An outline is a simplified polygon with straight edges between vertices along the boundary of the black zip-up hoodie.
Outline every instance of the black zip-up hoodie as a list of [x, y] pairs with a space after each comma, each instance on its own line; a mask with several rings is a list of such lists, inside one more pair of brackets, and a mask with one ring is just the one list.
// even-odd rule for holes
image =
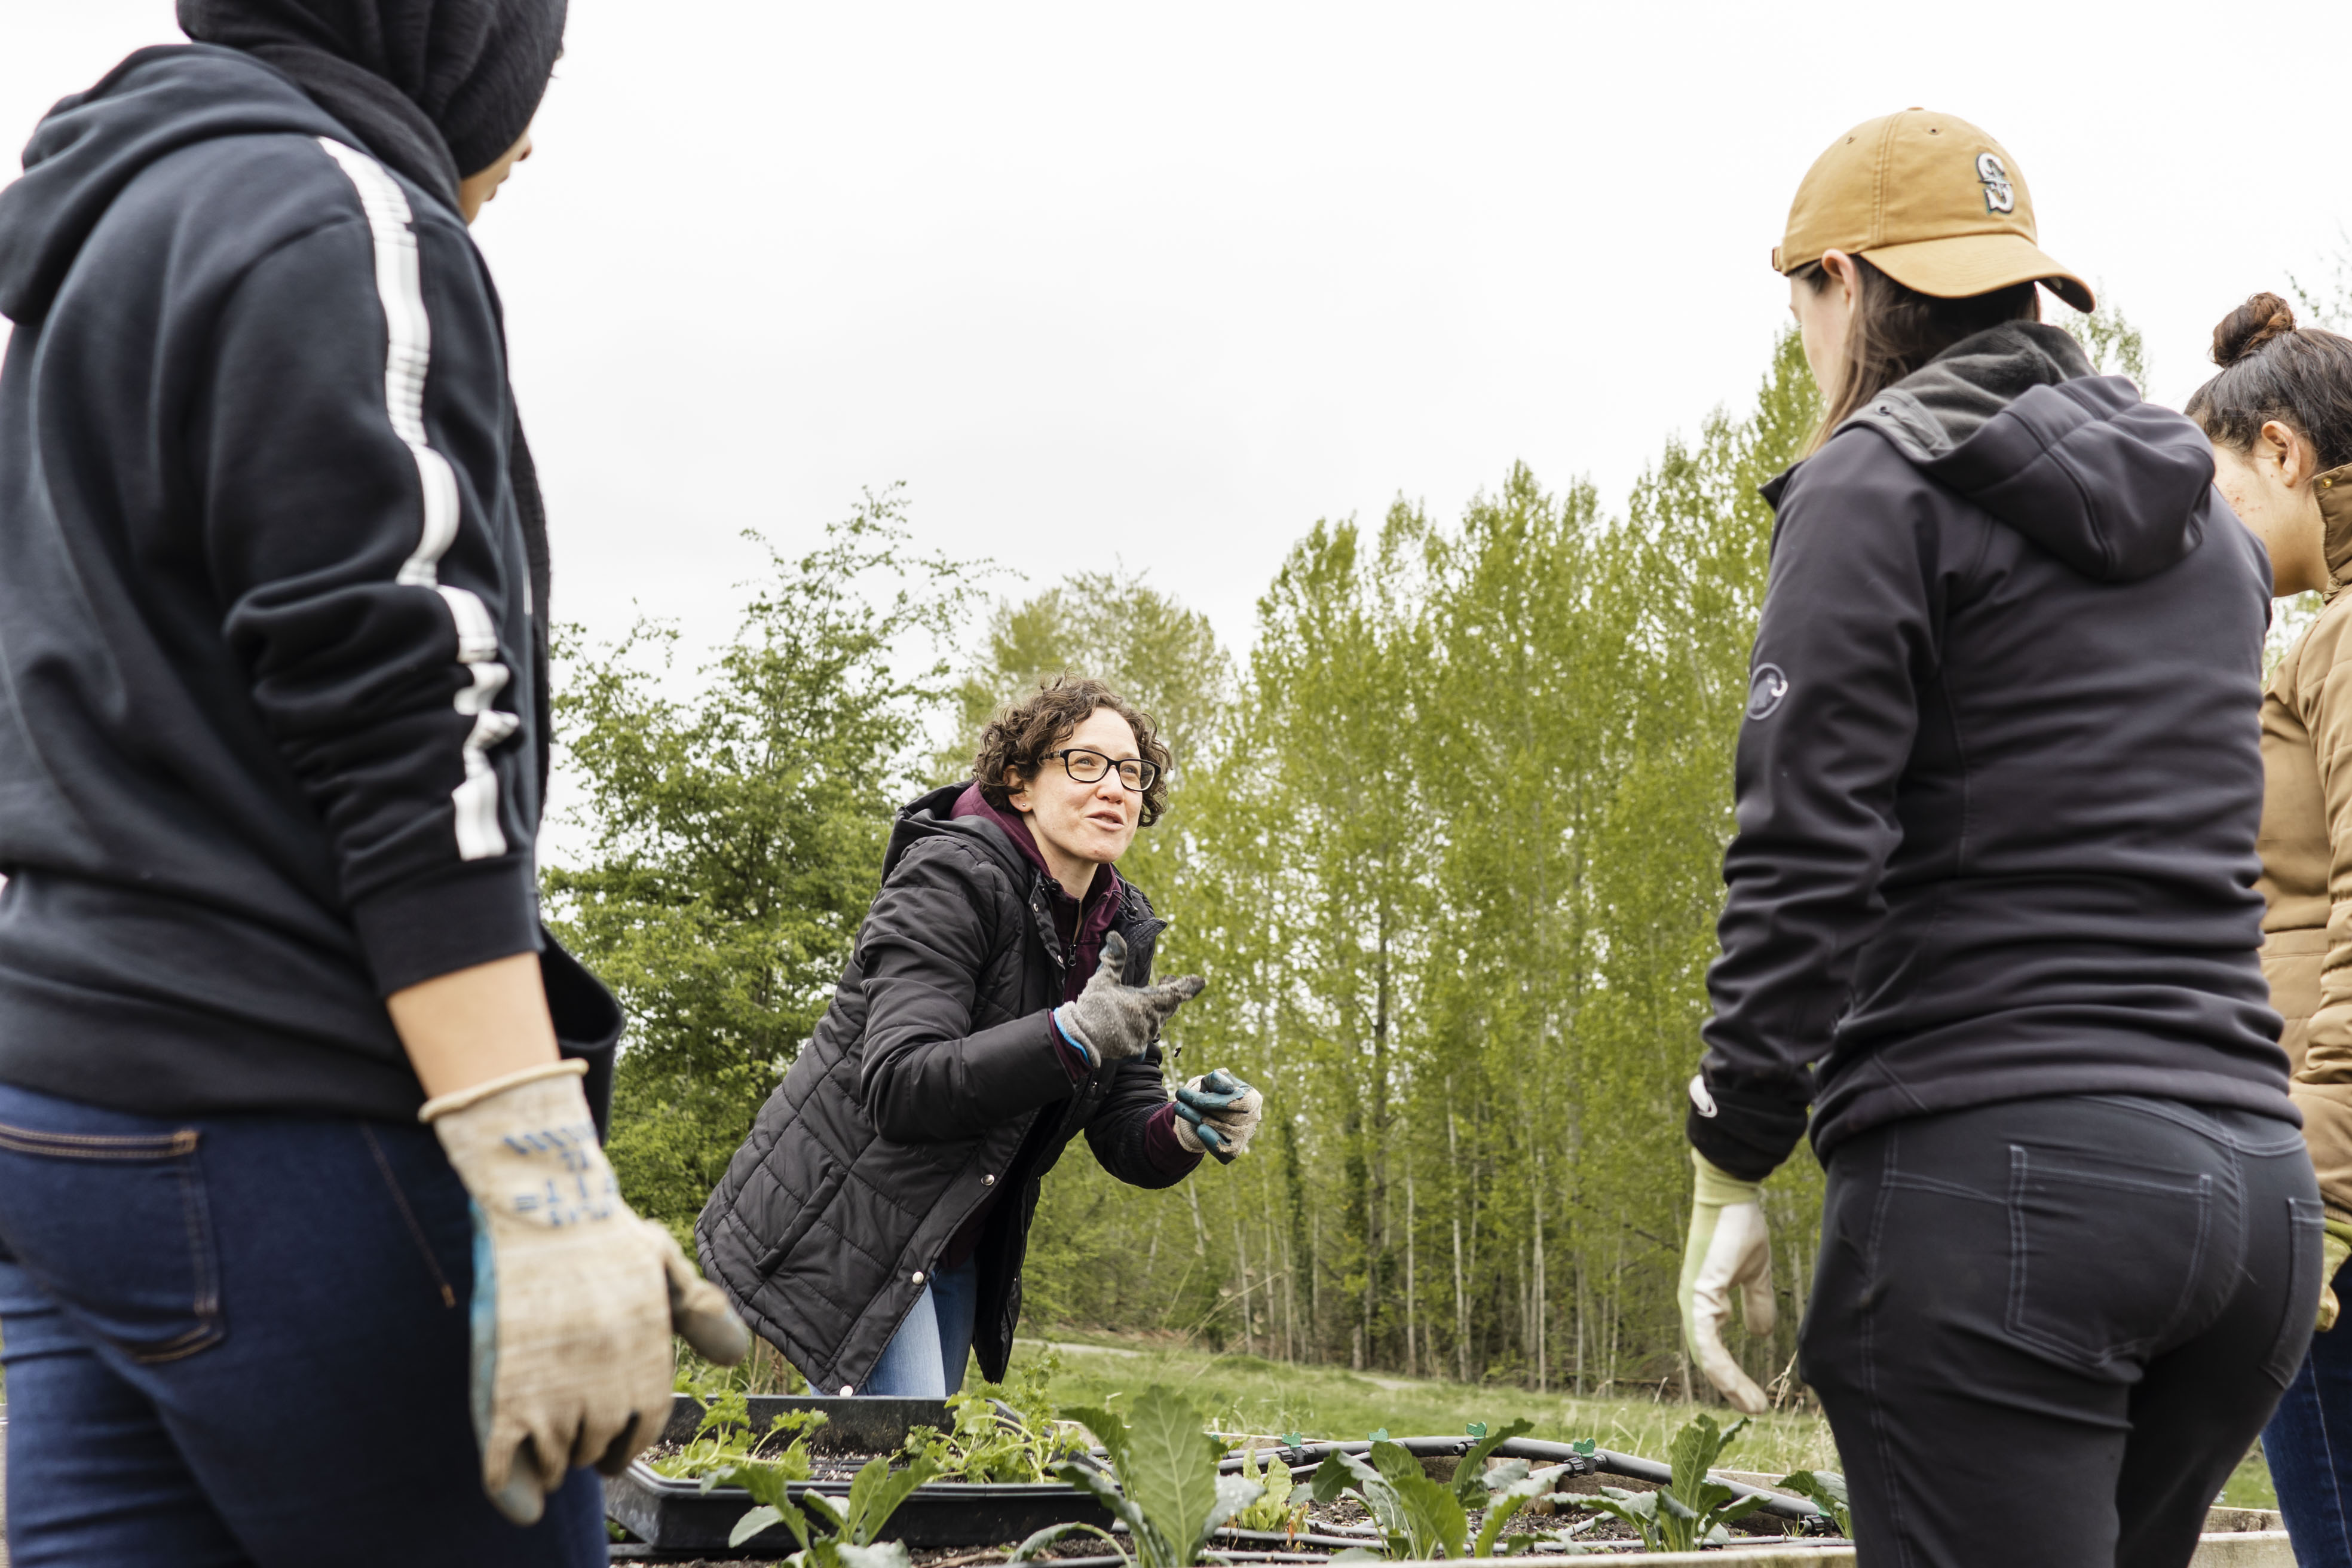
[[[240, 51], [197, 46], [144, 49], [43, 121], [0, 205], [0, 308], [15, 323], [0, 377], [0, 1079], [92, 1102], [164, 1113], [268, 1108], [406, 1118], [421, 1097], [380, 998], [415, 981], [540, 947], [532, 845], [540, 811], [528, 559], [509, 471], [512, 417], [497, 296], [457, 212], [379, 162], [286, 77]], [[551, 951], [551, 994], [572, 1045], [609, 1045], [619, 1017], [594, 983]], [[566, 987], [595, 1015], [599, 1042], [565, 1016]]]
[[2263, 791], [2256, 719], [2271, 574], [2264, 553], [2212, 487], [2210, 445], [2188, 419], [2141, 401], [2127, 380], [2098, 376], [2061, 330], [2021, 322], [1969, 338], [1883, 395], [1766, 491], [1778, 512], [1737, 765], [1737, 816], [1704, 1060], [1686, 1124], [1695, 1147], [1733, 1175], [1762, 1178], [1803, 1136], [1809, 1100], [1817, 1152], [1882, 1122], [1995, 1101], [2085, 1093], [2126, 1093], [2239, 1107], [2297, 1122], [2262, 974], [2255, 840]]

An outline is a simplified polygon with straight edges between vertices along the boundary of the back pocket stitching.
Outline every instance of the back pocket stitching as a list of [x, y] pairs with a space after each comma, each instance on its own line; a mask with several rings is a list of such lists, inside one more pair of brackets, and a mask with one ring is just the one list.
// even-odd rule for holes
[[192, 1277], [191, 1312], [196, 1326], [159, 1342], [137, 1349], [111, 1339], [133, 1362], [153, 1365], [184, 1358], [225, 1340], [215, 1251], [210, 1236], [208, 1206], [199, 1171], [191, 1167], [202, 1139], [199, 1130], [184, 1128], [163, 1134], [81, 1134], [55, 1132], [0, 1124], [0, 1149], [35, 1157], [82, 1162], [173, 1163]]
[[53, 1133], [0, 1124], [0, 1147], [24, 1153], [67, 1159], [152, 1160], [178, 1157], [193, 1153], [199, 1145], [200, 1132], [194, 1129], [182, 1129], [167, 1134], [109, 1135]]
[[[2273, 1345], [2263, 1362], [2262, 1371], [2283, 1389], [2290, 1385], [2301, 1366], [2301, 1358], [2284, 1358], [2281, 1348], [2294, 1336], [2297, 1305], [2305, 1296], [2306, 1280], [2315, 1265], [2306, 1260], [2306, 1252], [2320, 1253], [2323, 1247], [2304, 1248], [2294, 1245], [2301, 1232], [2324, 1230], [2325, 1202], [2289, 1196], [2287, 1200], [2291, 1247], [2287, 1298]], [[2308, 1292], [2315, 1299], [2317, 1290]]]
[[2151, 1349], [2171, 1332], [2195, 1302], [2199, 1279], [2210, 1234], [2213, 1180], [2210, 1174], [2198, 1174], [2190, 1182], [2172, 1184], [2136, 1180], [2074, 1170], [2063, 1165], [2051, 1167], [2051, 1173], [2087, 1185], [2195, 1198], [2199, 1220], [2179, 1298], [2161, 1324], [2147, 1334], [2095, 1351], [2030, 1325], [2024, 1313], [2029, 1271], [2022, 1198], [2031, 1170], [2027, 1147], [2011, 1143], [2009, 1211], [2011, 1266], [2006, 1327], [2019, 1339], [2082, 1365], [2097, 1366]]
[[[192, 1161], [183, 1157], [175, 1173], [181, 1188], [184, 1222], [193, 1277], [192, 1314], [198, 1320], [196, 1328], [145, 1351], [124, 1349], [138, 1363], [152, 1364], [185, 1358], [225, 1339], [221, 1315], [215, 1252], [210, 1235], [208, 1205], [199, 1172], [192, 1168]], [[195, 1133], [184, 1129], [189, 1156], [194, 1154]]]

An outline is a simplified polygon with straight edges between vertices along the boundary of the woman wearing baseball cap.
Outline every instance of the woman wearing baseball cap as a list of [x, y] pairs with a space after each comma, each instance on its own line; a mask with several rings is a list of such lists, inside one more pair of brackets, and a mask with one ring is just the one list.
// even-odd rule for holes
[[1774, 1307], [1759, 1184], [1808, 1132], [1829, 1173], [1820, 1251], [1799, 1365], [1833, 1425], [1865, 1558], [1925, 1564], [2185, 1564], [2210, 1500], [2262, 1427], [2305, 1352], [2318, 1293], [2322, 1214], [2258, 960], [2263, 900], [2252, 889], [2263, 780], [2254, 718], [2272, 572], [2217, 492], [2205, 434], [2094, 368], [2068, 333], [2040, 321], [2039, 288], [2087, 310], [2091, 290], [2038, 247], [2031, 197], [2015, 161], [1979, 128], [1914, 109], [1855, 127], [1814, 163], [1774, 256], [1829, 411], [1806, 458], [1765, 488], [1778, 518], [1737, 765], [1738, 814], [1703, 1060], [1687, 1121], [1698, 1180], [1682, 1295], [1693, 1356], [1733, 1404], [1760, 1411], [1766, 1400], [1723, 1342], [1730, 1296], [1740, 1293], [1750, 1331], [1769, 1327]]

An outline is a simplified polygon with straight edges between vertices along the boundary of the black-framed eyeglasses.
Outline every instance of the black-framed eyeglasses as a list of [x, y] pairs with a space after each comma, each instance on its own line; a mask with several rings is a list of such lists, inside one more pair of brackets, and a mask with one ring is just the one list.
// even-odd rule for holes
[[1048, 759], [1061, 759], [1067, 775], [1076, 783], [1097, 784], [1115, 769], [1123, 788], [1139, 794], [1150, 788], [1160, 773], [1157, 765], [1140, 758], [1113, 759], [1089, 749], [1067, 748], [1045, 754]]

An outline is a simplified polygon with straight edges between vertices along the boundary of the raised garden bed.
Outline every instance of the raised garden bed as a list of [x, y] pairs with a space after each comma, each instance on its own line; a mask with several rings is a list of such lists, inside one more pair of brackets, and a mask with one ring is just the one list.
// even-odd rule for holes
[[[1123, 1531], [1097, 1499], [1066, 1484], [940, 1481], [916, 1488], [891, 1517], [888, 1534], [915, 1551], [1003, 1546], [1052, 1525], [1075, 1522]], [[784, 1528], [775, 1525], [737, 1549], [727, 1546], [730, 1532], [753, 1502], [743, 1489], [661, 1475], [642, 1459], [606, 1485], [607, 1513], [654, 1553], [700, 1552], [719, 1556], [790, 1552], [795, 1544]], [[760, 1432], [786, 1412], [816, 1411], [828, 1418], [807, 1436], [813, 1479], [788, 1486], [793, 1499], [811, 1490], [834, 1500], [847, 1497], [850, 1475], [866, 1459], [898, 1452], [911, 1426], [951, 1427], [953, 1415], [943, 1401], [756, 1395], [747, 1402], [751, 1428]], [[1377, 1545], [1378, 1535], [1343, 1505], [1316, 1508], [1297, 1532], [1220, 1530], [1219, 1552], [1235, 1560], [1311, 1563], [1350, 1547]], [[1666, 1466], [1638, 1458], [1520, 1437], [1507, 1440], [1496, 1454], [1564, 1468], [1558, 1488], [1565, 1494], [1593, 1490], [1602, 1476], [1641, 1488], [1670, 1479]], [[1783, 1536], [1824, 1524], [1812, 1503], [1732, 1482], [1735, 1490], [1767, 1500], [1747, 1523], [1752, 1533]], [[1314, 1442], [1261, 1450], [1255, 1465], [1280, 1464], [1297, 1481], [1307, 1480], [1333, 1452], [1364, 1456], [1370, 1442]], [[1397, 1439], [1436, 1479], [1450, 1479], [1454, 1463], [1474, 1446], [1470, 1436], [1431, 1436]], [[678, 1394], [656, 1452], [690, 1441], [704, 1412], [698, 1399]], [[1222, 1471], [1239, 1474], [1245, 1464], [1238, 1455], [1223, 1461]], [[1591, 1538], [1599, 1545], [1615, 1531], [1604, 1528]]]
[[[1039, 1529], [1066, 1521], [1110, 1526], [1110, 1514], [1093, 1499], [1063, 1483], [970, 1483], [937, 1482], [917, 1488], [891, 1516], [888, 1535], [913, 1549], [989, 1546], [1021, 1541]], [[641, 1542], [660, 1552], [698, 1552], [729, 1556], [728, 1535], [752, 1503], [744, 1489], [664, 1477], [641, 1459], [606, 1484], [606, 1513]], [[895, 1453], [914, 1426], [950, 1428], [954, 1421], [944, 1401], [875, 1398], [753, 1396], [748, 1402], [754, 1430], [763, 1430], [779, 1415], [790, 1411], [820, 1411], [829, 1418], [807, 1438], [820, 1475], [834, 1467], [851, 1471], [866, 1458]], [[677, 1395], [661, 1443], [683, 1446], [702, 1418], [703, 1407], [691, 1395]], [[850, 1480], [846, 1475], [791, 1484], [789, 1496], [813, 1491], [835, 1500], [847, 1497]], [[752, 1553], [770, 1548], [787, 1552], [795, 1545], [786, 1530], [777, 1525], [746, 1543]]]

